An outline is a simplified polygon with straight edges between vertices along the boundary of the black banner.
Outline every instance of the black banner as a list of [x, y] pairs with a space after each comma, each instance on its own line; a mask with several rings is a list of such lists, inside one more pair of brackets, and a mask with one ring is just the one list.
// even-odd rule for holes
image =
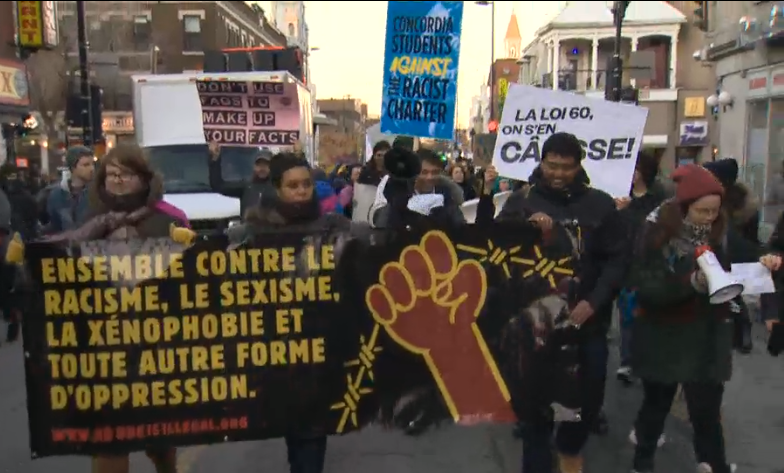
[[169, 239], [89, 242], [69, 248], [51, 244], [29, 244], [25, 252], [32, 297], [24, 332], [31, 449], [37, 456], [134, 451], [150, 446], [171, 446], [271, 438], [291, 434], [339, 434], [355, 430], [380, 417], [385, 423], [406, 424], [407, 416], [422, 414], [463, 422], [511, 422], [539, 404], [555, 401], [574, 406], [574, 360], [565, 340], [557, 342], [558, 348], [539, 350], [533, 323], [551, 330], [568, 314], [566, 297], [572, 273], [571, 245], [566, 237], [543, 243], [530, 227], [471, 228], [452, 234], [436, 231], [412, 233], [376, 245], [345, 233], [323, 235], [269, 234], [252, 244], [229, 250], [225, 237], [210, 237], [185, 250]]

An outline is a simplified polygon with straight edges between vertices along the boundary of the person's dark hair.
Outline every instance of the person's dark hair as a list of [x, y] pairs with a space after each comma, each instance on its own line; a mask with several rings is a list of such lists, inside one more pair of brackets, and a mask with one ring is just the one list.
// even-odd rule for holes
[[392, 146], [394, 148], [400, 148], [405, 149], [409, 151], [414, 151], [414, 145], [415, 141], [413, 137], [405, 136], [401, 135], [396, 137], [393, 141]]
[[328, 179], [327, 174], [323, 169], [319, 168], [314, 168], [312, 171], [312, 176], [314, 181], [327, 181]]
[[723, 201], [724, 206], [731, 214], [742, 209], [747, 205], [748, 191], [746, 187], [738, 183], [734, 183], [725, 188], [725, 195]]
[[652, 187], [659, 172], [659, 162], [655, 155], [645, 150], [638, 152], [636, 165], [635, 169], [639, 172], [642, 178], [643, 182], [648, 188]]
[[575, 135], [564, 132], [557, 132], [546, 139], [541, 149], [541, 157], [543, 161], [549, 154], [556, 154], [565, 157], [572, 157], [579, 163], [584, 158], [585, 153], [579, 141]]
[[303, 167], [310, 170], [311, 167], [307, 160], [299, 153], [293, 153], [285, 152], [277, 154], [273, 157], [270, 163], [270, 180], [275, 188], [279, 189], [281, 185], [284, 172], [296, 167]]
[[438, 166], [444, 169], [445, 163], [436, 152], [430, 149], [426, 148], [420, 148], [416, 153], [419, 158], [421, 162], [425, 162], [430, 164], [434, 166]]
[[379, 152], [387, 151], [391, 149], [391, 146], [389, 142], [385, 140], [381, 140], [374, 145], [373, 149], [373, 153], [374, 155]]

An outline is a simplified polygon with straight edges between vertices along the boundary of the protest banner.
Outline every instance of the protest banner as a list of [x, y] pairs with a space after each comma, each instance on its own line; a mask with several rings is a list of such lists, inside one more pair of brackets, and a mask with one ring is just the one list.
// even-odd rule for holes
[[300, 111], [296, 84], [277, 82], [238, 81], [200, 80], [196, 82], [201, 105], [203, 126], [206, 141], [226, 145], [260, 147], [293, 145], [299, 140], [300, 128]]
[[461, 31], [464, 2], [452, 1], [388, 1], [382, 98], [381, 131], [390, 134], [453, 140]]
[[[449, 234], [439, 231], [410, 232], [379, 244], [337, 230], [316, 235], [269, 233], [241, 247], [228, 250], [225, 236], [208, 237], [186, 251], [168, 239], [91, 242], [68, 248], [49, 243], [30, 244], [25, 252], [32, 299], [25, 323], [24, 338], [31, 449], [35, 456], [129, 452], [147, 447], [202, 444], [271, 438], [292, 434], [340, 434], [360, 429], [380, 416], [386, 424], [404, 425], [421, 414], [463, 423], [510, 422], [525, 415], [539, 399], [553, 399], [565, 406], [577, 407], [574, 351], [563, 338], [536, 359], [547, 364], [533, 371], [534, 325], [553, 328], [568, 306], [561, 290], [573, 275], [570, 246], [557, 237], [544, 244], [531, 226], [466, 227]], [[402, 399], [420, 399], [406, 413], [397, 412]]]
[[501, 176], [528, 181], [531, 174], [541, 161], [541, 147], [549, 136], [557, 132], [567, 132], [575, 135], [581, 140], [585, 153], [585, 158], [582, 163], [591, 181], [591, 185], [615, 197], [628, 196], [637, 157], [641, 144], [648, 111], [643, 107], [590, 98], [574, 93], [516, 84], [511, 84], [507, 95], [493, 155], [493, 163]]

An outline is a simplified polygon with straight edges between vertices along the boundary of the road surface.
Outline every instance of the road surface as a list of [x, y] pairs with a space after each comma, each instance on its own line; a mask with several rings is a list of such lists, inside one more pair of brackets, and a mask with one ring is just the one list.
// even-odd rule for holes
[[[485, 425], [471, 428], [443, 427], [415, 439], [398, 433], [369, 428], [360, 433], [330, 439], [326, 473], [516, 473], [520, 471], [521, 443], [513, 437], [509, 426]], [[757, 338], [753, 355], [736, 357], [735, 379], [728, 385], [724, 413], [730, 459], [740, 465], [739, 473], [784, 473], [784, 359], [772, 359], [764, 350], [764, 340]], [[84, 473], [89, 471], [89, 460], [77, 457], [60, 457], [31, 460], [28, 445], [26, 408], [21, 346], [17, 343], [0, 345], [0, 473]], [[287, 472], [283, 441], [269, 441], [183, 448], [178, 459], [180, 473], [212, 473]], [[627, 439], [640, 399], [640, 387], [623, 388], [610, 378], [606, 402], [611, 431], [607, 437], [592, 437], [586, 451], [586, 473], [628, 473], [631, 468], [632, 448]], [[669, 442], [658, 452], [657, 472], [695, 472], [688, 424], [672, 416], [668, 421], [666, 433]], [[153, 473], [152, 466], [143, 455], [133, 455], [133, 473]], [[617, 362], [614, 355], [610, 368], [613, 373]], [[758, 328], [757, 337], [764, 336]]]

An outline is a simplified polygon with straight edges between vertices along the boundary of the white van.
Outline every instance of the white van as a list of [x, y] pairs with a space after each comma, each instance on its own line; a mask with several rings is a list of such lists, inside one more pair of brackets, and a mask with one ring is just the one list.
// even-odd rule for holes
[[[132, 76], [134, 99], [134, 125], [138, 144], [147, 150], [151, 165], [164, 176], [164, 200], [185, 212], [194, 230], [206, 233], [224, 230], [240, 220], [240, 200], [213, 192], [209, 182], [209, 157], [203, 129], [201, 107], [196, 85], [198, 79], [279, 82], [299, 84], [300, 118], [300, 140], [304, 151], [310, 161], [314, 162], [315, 146], [313, 136], [311, 96], [309, 90], [288, 72], [242, 72], [238, 73], [193, 73]], [[221, 163], [224, 182], [240, 185], [253, 174], [253, 159], [259, 149], [246, 147], [224, 146], [221, 150]]]

